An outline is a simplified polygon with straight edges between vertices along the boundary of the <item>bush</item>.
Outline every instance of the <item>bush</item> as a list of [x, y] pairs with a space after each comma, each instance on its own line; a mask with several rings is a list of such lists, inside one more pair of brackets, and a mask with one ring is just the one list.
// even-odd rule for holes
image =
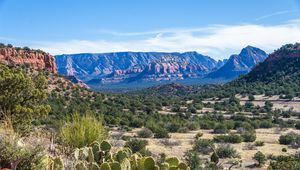
[[254, 132], [250, 132], [246, 131], [247, 132], [243, 132], [241, 135], [241, 137], [242, 137], [244, 142], [254, 142], [256, 139], [256, 134]]
[[149, 143], [145, 140], [131, 139], [131, 140], [126, 142], [125, 145], [125, 147], [127, 147], [131, 149], [133, 153], [137, 153], [137, 152], [142, 154], [144, 155], [148, 155], [149, 153], [150, 152], [146, 150], [146, 145]]
[[179, 128], [177, 132], [180, 133], [186, 133], [190, 130], [186, 127], [182, 127], [180, 128]]
[[200, 124], [200, 128], [203, 129], [214, 129], [215, 125], [215, 122], [214, 121], [204, 120], [206, 121], [201, 121]]
[[199, 153], [197, 153], [193, 151], [190, 151], [186, 152], [184, 156], [185, 160], [185, 161], [189, 166], [192, 169], [199, 169], [201, 165], [201, 160], [198, 154]]
[[144, 128], [137, 133], [138, 137], [143, 138], [150, 138], [154, 135], [153, 134], [151, 130], [147, 128]]
[[199, 129], [199, 124], [196, 122], [188, 122], [190, 123], [186, 123], [188, 124], [186, 125], [189, 130], [195, 130]]
[[169, 138], [170, 137], [167, 130], [163, 128], [158, 128], [155, 132], [154, 137], [157, 138]]
[[257, 154], [256, 152], [253, 158], [255, 160], [258, 162], [258, 166], [260, 167], [265, 164], [266, 160], [267, 160], [266, 157], [262, 152], [258, 151]]
[[227, 129], [226, 125], [222, 124], [218, 124], [214, 129], [214, 133], [221, 134], [223, 134], [228, 133], [228, 129]]
[[213, 152], [214, 148], [214, 144], [212, 140], [206, 139], [199, 139], [197, 140], [196, 140], [193, 146], [193, 150], [200, 153], [204, 154], [208, 154], [212, 152]]
[[295, 125], [296, 130], [297, 129], [300, 129], [300, 121], [297, 121]]
[[260, 128], [272, 128], [273, 125], [271, 121], [263, 120], [265, 121], [261, 121], [259, 125]]
[[179, 123], [170, 123], [166, 125], [166, 129], [170, 132], [178, 132], [178, 131], [181, 126]]
[[293, 142], [294, 138], [292, 135], [288, 134], [286, 135], [281, 135], [279, 139], [279, 143], [283, 145], [289, 145]]
[[124, 135], [120, 138], [125, 141], [129, 141], [132, 137], [130, 136]]
[[249, 101], [251, 101], [255, 100], [255, 99], [254, 95], [250, 94], [248, 97]]
[[47, 83], [45, 76], [41, 74], [29, 75], [18, 69], [11, 69], [4, 65], [0, 65], [0, 117], [1, 121], [5, 121], [11, 124], [15, 132], [19, 133], [21, 135], [26, 135], [26, 133], [30, 131], [32, 121], [38, 119], [43, 118], [48, 115], [51, 110], [50, 106], [45, 104], [45, 100], [47, 97], [47, 93], [45, 90]]
[[282, 148], [282, 152], [287, 152], [287, 149], [286, 148]]
[[203, 133], [199, 132], [195, 135], [195, 139], [197, 140], [203, 136]]
[[255, 144], [255, 146], [264, 146], [264, 142], [262, 141], [256, 141]]
[[138, 128], [143, 126], [143, 122], [144, 122], [142, 119], [136, 118], [134, 119], [130, 122], [129, 126], [132, 127]]
[[211, 156], [211, 162], [215, 163], [216, 165], [219, 161], [219, 156], [214, 152]]
[[61, 127], [60, 132], [60, 138], [63, 144], [72, 148], [76, 147], [78, 148], [83, 147], [95, 141], [101, 141], [106, 139], [108, 135], [108, 134], [105, 128], [102, 123], [102, 120], [97, 118], [92, 114], [88, 112], [81, 116], [77, 113], [73, 114], [71, 117], [67, 117], [66, 121], [61, 123], [65, 124]]
[[240, 156], [237, 153], [237, 152], [232, 146], [228, 145], [222, 145], [218, 147], [216, 151], [217, 154], [219, 158], [235, 158]]
[[5, 168], [14, 169], [34, 169], [34, 164], [36, 164], [40, 163], [43, 156], [44, 156], [43, 149], [43, 148], [36, 144], [37, 145], [33, 147], [24, 143], [21, 146], [20, 144], [22, 140], [19, 136], [19, 135], [15, 133], [12, 127], [6, 127], [2, 128], [1, 126], [0, 131], [0, 137], [1, 135], [0, 144], [0, 168], [7, 169]]
[[228, 134], [230, 135], [218, 135], [213, 137], [215, 138], [213, 138], [215, 142], [219, 142], [232, 143], [241, 143], [243, 139], [241, 136], [232, 134]]

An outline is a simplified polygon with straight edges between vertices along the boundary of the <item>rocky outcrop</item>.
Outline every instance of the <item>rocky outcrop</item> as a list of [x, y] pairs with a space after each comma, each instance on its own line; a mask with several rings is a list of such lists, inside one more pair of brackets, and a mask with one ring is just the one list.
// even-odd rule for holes
[[11, 47], [2, 47], [4, 48], [0, 48], [0, 63], [8, 65], [23, 65], [39, 70], [47, 70], [53, 73], [57, 73], [57, 67], [55, 62], [55, 58], [51, 55], [46, 53], [39, 50], [23, 49]]
[[283, 58], [292, 58], [290, 59], [296, 58], [300, 58], [300, 43], [296, 43], [294, 44], [288, 44], [283, 46], [279, 49], [274, 52], [275, 53], [270, 54], [268, 58], [265, 60], [268, 61], [281, 60]]

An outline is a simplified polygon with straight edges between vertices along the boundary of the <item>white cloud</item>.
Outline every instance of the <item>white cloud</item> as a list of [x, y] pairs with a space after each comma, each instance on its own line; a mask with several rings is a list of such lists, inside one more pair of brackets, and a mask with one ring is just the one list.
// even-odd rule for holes
[[[200, 53], [211, 56], [214, 58], [219, 59], [228, 58], [231, 54], [239, 52], [245, 46], [250, 45], [258, 47], [268, 52], [271, 52], [276, 49], [285, 44], [299, 42], [300, 40], [300, 24], [299, 20], [294, 20], [285, 24], [268, 26], [262, 25], [247, 24], [243, 25], [217, 25], [203, 28], [181, 29], [170, 29], [145, 32], [129, 33], [107, 32], [105, 34], [113, 34], [113, 36], [138, 36], [133, 40], [122, 40], [118, 41], [100, 40], [96, 41], [82, 40], [73, 40], [61, 42], [40, 42], [33, 44], [34, 48], [42, 49], [53, 54], [85, 53], [83, 52], [94, 53], [106, 52], [129, 51], [159, 51], [172, 52], [197, 51]], [[101, 31], [103, 35], [105, 32]]]
[[257, 21], [269, 18], [280, 15], [284, 15], [285, 14], [298, 12], [298, 10], [283, 10], [285, 11], [280, 11], [269, 14], [267, 14], [263, 16], [256, 18], [256, 22]]

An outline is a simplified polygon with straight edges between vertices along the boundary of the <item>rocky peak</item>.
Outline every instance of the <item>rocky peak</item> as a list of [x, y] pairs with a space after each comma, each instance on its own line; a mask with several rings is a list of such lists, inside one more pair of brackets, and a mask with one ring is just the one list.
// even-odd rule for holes
[[55, 60], [53, 56], [49, 54], [39, 50], [33, 50], [26, 48], [18, 48], [5, 46], [1, 45], [3, 46], [0, 46], [0, 63], [8, 65], [25, 65], [38, 70], [47, 70], [54, 73], [57, 73], [57, 68], [55, 62]]
[[220, 68], [216, 71], [211, 73], [206, 77], [211, 78], [218, 78], [233, 79], [239, 76], [240, 75], [248, 73], [255, 66], [266, 59], [267, 58], [267, 54], [262, 50], [258, 48], [250, 46], [246, 46], [248, 47], [243, 48], [239, 54], [230, 56], [229, 60]]

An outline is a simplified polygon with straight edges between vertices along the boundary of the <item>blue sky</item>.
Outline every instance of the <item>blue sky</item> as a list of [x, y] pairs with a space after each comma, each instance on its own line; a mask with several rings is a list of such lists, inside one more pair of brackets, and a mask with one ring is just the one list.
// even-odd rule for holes
[[42, 49], [52, 54], [92, 52], [131, 51], [196, 51], [213, 57], [217, 59], [228, 58], [230, 54], [237, 53], [246, 45], [256, 46], [270, 52], [286, 43], [293, 43], [300, 40], [300, 0], [25, 0], [0, 0], [0, 42], [11, 43], [17, 46], [26, 46]]

